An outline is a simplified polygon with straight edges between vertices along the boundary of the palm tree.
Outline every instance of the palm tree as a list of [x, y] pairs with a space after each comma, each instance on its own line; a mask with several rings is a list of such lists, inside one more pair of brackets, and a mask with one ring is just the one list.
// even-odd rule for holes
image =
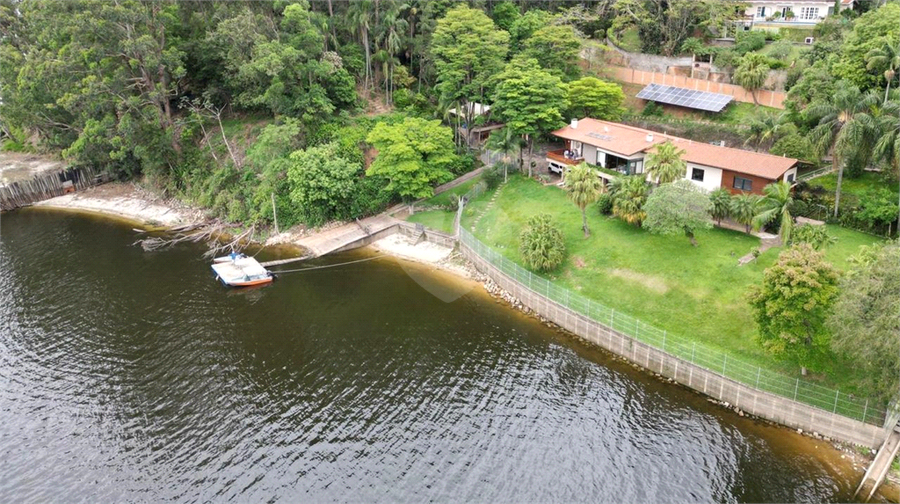
[[839, 205], [845, 160], [868, 145], [873, 143], [874, 123], [867, 113], [878, 101], [878, 97], [873, 93], [863, 93], [856, 87], [845, 81], [840, 81], [832, 100], [813, 104], [807, 109], [810, 117], [819, 117], [819, 124], [811, 131], [811, 136], [821, 153], [832, 150], [833, 167], [838, 173], [835, 201], [834, 218], [838, 216]]
[[879, 137], [874, 148], [873, 154], [875, 158], [887, 164], [896, 174], [900, 168], [900, 102], [896, 101], [890, 101], [883, 106], [876, 118], [877, 128], [879, 131]]
[[759, 53], [751, 52], [742, 57], [739, 65], [734, 74], [735, 82], [750, 91], [755, 104], [759, 105], [757, 98], [756, 91], [762, 88], [768, 76], [770, 68], [768, 64], [768, 57]]
[[646, 183], [642, 175], [624, 176], [617, 177], [613, 182], [613, 186], [610, 188], [613, 195], [613, 212], [616, 216], [629, 223], [639, 227], [646, 216], [643, 206], [646, 202], [649, 191], [649, 187]]
[[718, 225], [721, 225], [722, 219], [729, 217], [731, 213], [731, 193], [726, 189], [720, 188], [711, 192], [709, 196], [712, 204], [710, 215], [716, 220]]
[[866, 55], [867, 64], [866, 69], [871, 70], [885, 68], [883, 75], [886, 81], [886, 86], [884, 100], [886, 104], [888, 100], [891, 83], [900, 68], [900, 46], [896, 46], [885, 40], [880, 47], [873, 48]]
[[750, 235], [752, 223], [754, 218], [759, 212], [760, 203], [761, 199], [758, 195], [750, 193], [742, 193], [732, 197], [730, 203], [730, 214], [735, 221], [745, 226], [745, 232]]
[[351, 2], [347, 12], [347, 16], [350, 23], [358, 32], [360, 41], [364, 47], [365, 55], [365, 67], [364, 88], [369, 91], [371, 65], [371, 57], [370, 38], [369, 33], [372, 17], [373, 6], [370, 0], [360, 0], [355, 2]]
[[755, 114], [748, 125], [750, 134], [748, 136], [745, 144], [755, 143], [755, 150], [758, 152], [763, 144], [767, 144], [771, 145], [783, 131], [783, 130], [794, 125], [787, 120], [786, 112], [774, 113], [761, 111]]
[[670, 141], [668, 141], [655, 147], [654, 151], [649, 154], [646, 159], [645, 164], [648, 174], [660, 184], [669, 183], [684, 177], [686, 172], [686, 163], [681, 157], [685, 151], [680, 149]]
[[780, 236], [783, 244], [787, 245], [790, 241], [790, 237], [793, 225], [793, 218], [790, 212], [794, 203], [791, 192], [791, 185], [783, 181], [769, 184], [763, 188], [764, 196], [760, 204], [760, 211], [752, 220], [753, 226], [758, 229], [772, 221], [776, 220], [780, 220], [779, 236]]
[[584, 234], [586, 238], [590, 236], [590, 231], [587, 224], [586, 213], [586, 207], [599, 199], [600, 195], [604, 188], [600, 179], [593, 169], [584, 163], [582, 163], [569, 169], [565, 179], [565, 182], [569, 197], [581, 211], [582, 215], [582, 225]]
[[517, 153], [521, 152], [522, 142], [521, 137], [508, 127], [504, 127], [491, 133], [486, 144], [487, 149], [495, 153], [499, 153], [503, 155], [502, 160], [504, 164], [504, 183], [508, 178], [508, 168], [512, 161], [512, 157]]

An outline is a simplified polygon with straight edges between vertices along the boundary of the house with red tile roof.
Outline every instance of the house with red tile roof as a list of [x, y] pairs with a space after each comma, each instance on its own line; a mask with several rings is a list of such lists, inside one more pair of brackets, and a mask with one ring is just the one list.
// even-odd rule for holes
[[[683, 152], [682, 157], [687, 166], [684, 178], [709, 191], [723, 187], [734, 193], [749, 192], [761, 195], [763, 187], [771, 182], [782, 181], [792, 183], [796, 180], [798, 160], [796, 159], [693, 141], [658, 132], [613, 122], [585, 118], [572, 120], [571, 124], [551, 134], [565, 141], [565, 148], [548, 152], [547, 161], [552, 171], [562, 172], [567, 167], [584, 162], [627, 175], [645, 173], [644, 158], [660, 144], [671, 141]], [[611, 175], [601, 172], [601, 177], [609, 179]]]

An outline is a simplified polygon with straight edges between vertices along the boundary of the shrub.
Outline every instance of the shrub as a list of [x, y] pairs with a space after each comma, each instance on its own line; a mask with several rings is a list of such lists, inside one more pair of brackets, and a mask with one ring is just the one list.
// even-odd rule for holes
[[496, 164], [485, 168], [481, 175], [482, 181], [484, 181], [488, 189], [493, 190], [504, 180], [504, 166], [501, 162]]
[[793, 49], [793, 45], [789, 41], [783, 40], [772, 43], [769, 54], [772, 58], [782, 60], [788, 57], [792, 53]]
[[648, 101], [645, 106], [640, 115], [647, 117], [654, 116], [663, 116], [664, 110], [662, 106], [656, 102], [652, 101]]
[[606, 192], [600, 194], [596, 204], [599, 211], [601, 215], [611, 215], [613, 210], [613, 200], [610, 194]]
[[766, 36], [762, 31], [739, 31], [736, 38], [734, 50], [741, 55], [754, 51], [757, 51], [765, 46]]
[[828, 234], [825, 226], [821, 225], [802, 224], [794, 229], [791, 234], [790, 245], [806, 243], [818, 250], [825, 246], [835, 242], [836, 238]]
[[450, 171], [457, 176], [467, 173], [475, 169], [476, 157], [473, 153], [466, 153], [456, 156], [448, 166]]
[[520, 235], [520, 252], [526, 265], [539, 271], [549, 271], [558, 267], [563, 261], [565, 257], [565, 244], [563, 235], [559, 228], [555, 226], [549, 214], [540, 214], [530, 218], [527, 226]]

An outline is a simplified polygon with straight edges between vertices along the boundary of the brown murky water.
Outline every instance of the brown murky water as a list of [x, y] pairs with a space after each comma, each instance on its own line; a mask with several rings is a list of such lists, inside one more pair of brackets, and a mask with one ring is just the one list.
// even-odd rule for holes
[[[661, 502], [815, 502], [848, 500], [859, 476], [839, 453], [825, 444], [743, 418], [708, 403], [702, 396], [658, 381], [572, 341], [495, 301], [471, 284], [389, 259], [286, 275], [269, 287], [246, 291], [229, 290], [216, 283], [200, 249], [191, 245], [149, 254], [134, 246], [129, 226], [107, 220], [36, 210], [3, 215], [0, 243], [0, 501], [292, 501]], [[319, 264], [343, 262], [360, 256], [351, 254], [320, 260]]]

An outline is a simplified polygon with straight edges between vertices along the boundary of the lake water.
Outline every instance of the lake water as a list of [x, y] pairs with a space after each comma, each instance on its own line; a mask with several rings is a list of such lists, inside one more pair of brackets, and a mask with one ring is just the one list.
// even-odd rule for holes
[[[684, 389], [662, 382], [574, 341], [490, 298], [477, 285], [388, 258], [283, 276], [271, 286], [247, 291], [230, 290], [215, 282], [201, 246], [191, 245], [150, 253], [132, 245], [136, 236], [127, 224], [79, 215], [32, 210], [3, 215], [0, 231], [0, 501], [253, 501], [625, 502], [846, 501], [860, 477], [831, 446], [735, 415]], [[320, 260], [315, 264], [341, 263], [365, 257], [361, 251]]]

